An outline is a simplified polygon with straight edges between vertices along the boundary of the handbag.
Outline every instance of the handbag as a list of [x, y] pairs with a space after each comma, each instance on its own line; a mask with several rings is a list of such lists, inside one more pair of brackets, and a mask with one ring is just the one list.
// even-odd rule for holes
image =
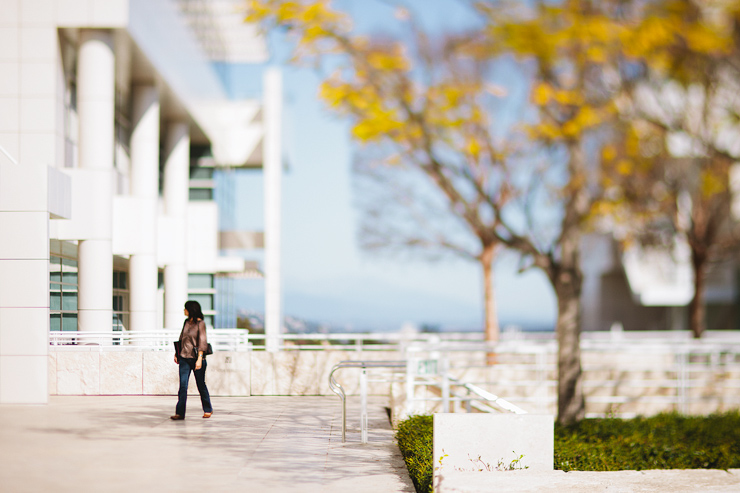
[[[179, 340], [173, 342], [175, 348], [175, 352], [178, 357], [179, 357], [181, 348], [181, 343]], [[213, 350], [211, 345], [209, 342], [207, 345], [206, 351], [204, 352], [204, 356], [207, 355], [213, 354]], [[196, 354], [198, 350], [196, 346], [195, 350]]]

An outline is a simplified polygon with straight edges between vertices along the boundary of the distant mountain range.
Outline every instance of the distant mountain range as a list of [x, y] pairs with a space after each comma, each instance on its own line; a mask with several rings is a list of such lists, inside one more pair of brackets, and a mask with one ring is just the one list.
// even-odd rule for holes
[[[359, 327], [352, 324], [340, 324], [307, 320], [302, 318], [286, 315], [283, 321], [288, 333], [300, 334], [323, 333], [379, 332], [388, 332], [401, 329], [402, 327], [393, 328], [389, 327], [376, 328]], [[475, 329], [426, 324], [418, 326], [411, 324], [405, 324], [423, 332], [474, 332], [481, 329]], [[264, 313], [252, 310], [239, 310], [237, 314], [238, 318], [248, 320], [250, 326], [259, 330], [264, 328]], [[512, 330], [535, 331], [551, 331], [553, 327], [537, 324], [522, 324], [502, 322], [501, 325], [504, 331]]]
[[[350, 324], [340, 324], [312, 321], [288, 315], [284, 317], [284, 325], [289, 333], [303, 334], [314, 333], [331, 333], [354, 332], [360, 332], [373, 331], [365, 328], [360, 329]], [[264, 313], [251, 310], [239, 310], [236, 316], [240, 319], [247, 319], [251, 327], [259, 329], [264, 329]]]

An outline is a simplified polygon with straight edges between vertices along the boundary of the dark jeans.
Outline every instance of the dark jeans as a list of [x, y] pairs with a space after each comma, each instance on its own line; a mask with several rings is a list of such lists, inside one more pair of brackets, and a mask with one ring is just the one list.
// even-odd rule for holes
[[195, 370], [196, 359], [192, 358], [185, 358], [179, 357], [179, 369], [180, 385], [178, 395], [178, 402], [176, 408], [176, 414], [183, 417], [185, 416], [188, 384], [191, 370], [194, 372], [197, 387], [200, 394], [202, 406], [205, 414], [213, 411], [208, 390], [205, 381], [205, 375], [207, 364], [206, 359], [203, 357], [201, 369]]

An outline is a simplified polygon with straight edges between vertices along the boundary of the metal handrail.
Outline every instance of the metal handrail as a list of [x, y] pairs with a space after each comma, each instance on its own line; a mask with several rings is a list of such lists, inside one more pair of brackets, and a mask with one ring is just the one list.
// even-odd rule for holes
[[342, 402], [342, 443], [346, 442], [346, 395], [344, 389], [334, 378], [334, 372], [342, 368], [355, 368], [364, 370], [368, 368], [405, 368], [407, 363], [403, 360], [391, 361], [358, 361], [352, 360], [350, 361], [342, 361], [333, 367], [329, 375], [329, 385], [331, 390], [339, 397]]
[[527, 411], [524, 410], [506, 400], [491, 393], [473, 384], [461, 382], [457, 379], [452, 377], [448, 377], [450, 381], [481, 397], [488, 405], [488, 402], [492, 402], [507, 411], [517, 414], [527, 414]]

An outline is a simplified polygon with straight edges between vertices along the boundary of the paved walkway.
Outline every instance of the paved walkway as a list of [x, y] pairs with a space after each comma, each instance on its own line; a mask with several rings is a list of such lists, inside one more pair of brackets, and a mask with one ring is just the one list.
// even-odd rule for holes
[[51, 397], [47, 406], [0, 406], [0, 490], [4, 492], [183, 492], [198, 491], [223, 492], [398, 492], [413, 493], [414, 489], [396, 444], [383, 406], [385, 399], [369, 399], [369, 444], [360, 444], [358, 397], [349, 400], [347, 443], [341, 444], [341, 408], [339, 399], [330, 397], [251, 397], [213, 398], [214, 413], [211, 419], [202, 419], [199, 400], [190, 396], [187, 420], [174, 422], [168, 418], [174, 411], [176, 397]]
[[576, 471], [570, 472], [555, 471], [538, 473], [527, 471], [514, 471], [485, 473], [458, 472], [449, 475], [438, 484], [437, 493], [477, 493], [492, 492], [523, 493], [723, 493], [740, 493], [740, 470], [732, 469], [728, 471], [695, 469], [696, 470], [657, 470], [635, 471], [591, 472]]

